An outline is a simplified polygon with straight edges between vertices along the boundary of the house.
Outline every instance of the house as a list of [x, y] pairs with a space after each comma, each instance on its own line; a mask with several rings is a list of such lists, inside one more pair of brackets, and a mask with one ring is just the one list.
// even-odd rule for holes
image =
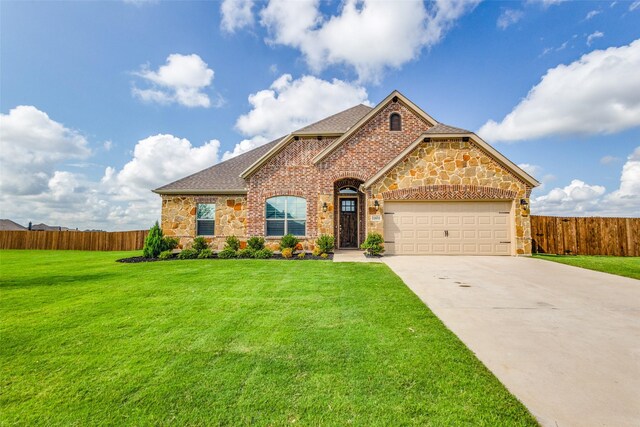
[[36, 224], [32, 225], [30, 229], [33, 231], [69, 231], [70, 229], [66, 227], [56, 226], [50, 226], [46, 224], [42, 223], [38, 224]]
[[28, 229], [27, 228], [11, 220], [7, 219], [0, 219], [0, 231], [25, 231]]
[[197, 235], [208, 237], [214, 248], [223, 248], [225, 236], [234, 235], [245, 241], [249, 236], [264, 236], [274, 248], [282, 234], [291, 233], [298, 236], [306, 249], [311, 249], [318, 235], [334, 234], [338, 249], [358, 248], [370, 231], [383, 234], [387, 254], [438, 254], [525, 255], [531, 253], [529, 202], [531, 190], [540, 183], [472, 132], [441, 124], [396, 90], [374, 108], [358, 105], [305, 127], [246, 153], [154, 190], [162, 197], [162, 229], [166, 235], [178, 237], [184, 247]]

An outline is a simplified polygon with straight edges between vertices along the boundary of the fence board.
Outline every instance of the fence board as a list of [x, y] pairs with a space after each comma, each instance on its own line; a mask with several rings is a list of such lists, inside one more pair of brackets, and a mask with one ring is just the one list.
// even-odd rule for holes
[[640, 218], [568, 217], [531, 216], [531, 232], [533, 243], [534, 253], [589, 255], [634, 256], [640, 256]]
[[64, 250], [111, 251], [126, 251], [142, 249], [148, 230], [137, 230], [124, 232], [92, 232], [70, 231], [0, 231], [0, 249], [41, 249]]

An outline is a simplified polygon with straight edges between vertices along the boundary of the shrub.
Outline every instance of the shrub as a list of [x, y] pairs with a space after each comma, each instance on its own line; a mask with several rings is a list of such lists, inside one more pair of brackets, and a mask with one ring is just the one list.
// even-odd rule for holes
[[326, 253], [322, 253], [320, 256], [321, 258], [326, 259], [330, 256]]
[[146, 258], [156, 258], [163, 250], [163, 235], [162, 231], [159, 226], [157, 220], [154, 225], [150, 229], [145, 241], [143, 248], [143, 256]]
[[240, 248], [240, 242], [238, 238], [234, 235], [233, 235], [226, 237], [226, 244], [224, 249], [230, 249], [234, 251], [235, 252], [239, 250]]
[[159, 254], [158, 258], [162, 260], [167, 260], [173, 258], [173, 254], [172, 250], [165, 250]]
[[218, 253], [218, 258], [223, 259], [229, 259], [236, 258], [237, 256], [237, 251], [232, 249], [229, 247], [225, 247], [223, 250]]
[[312, 252], [312, 255], [317, 257], [321, 255], [323, 253], [321, 249], [319, 247], [315, 247]]
[[381, 234], [373, 232], [368, 234], [367, 238], [361, 246], [362, 249], [365, 249], [366, 253], [370, 255], [379, 255], [384, 252], [384, 240]]
[[247, 241], [248, 248], [249, 248], [255, 251], [261, 250], [265, 248], [265, 239], [262, 237], [253, 236], [255, 237], [250, 237]]
[[193, 249], [199, 253], [203, 251], [204, 250], [208, 249], [208, 244], [204, 237], [195, 237], [192, 243], [192, 249]]
[[333, 251], [334, 247], [334, 237], [330, 235], [325, 234], [321, 234], [317, 239], [316, 242], [316, 246], [320, 251], [320, 253], [328, 253]]
[[256, 251], [250, 248], [244, 248], [246, 249], [241, 249], [241, 250], [237, 252], [237, 257], [240, 258], [253, 258]]
[[183, 260], [186, 259], [194, 259], [198, 257], [198, 253], [196, 250], [192, 249], [184, 249], [178, 254], [178, 258]]
[[272, 258], [273, 254], [273, 251], [267, 248], [266, 248], [259, 250], [254, 253], [254, 258], [259, 259], [268, 259]]
[[300, 240], [291, 234], [287, 234], [281, 238], [280, 245], [280, 249], [281, 251], [285, 249], [292, 249], [292, 252], [295, 247], [296, 247]]
[[285, 248], [281, 250], [282, 257], [288, 259], [292, 257], [293, 255], [293, 249], [291, 248]]
[[169, 237], [165, 236], [162, 240], [163, 251], [171, 251], [179, 246], [179, 239], [174, 237]]
[[297, 256], [298, 259], [305, 259], [306, 255], [306, 253], [304, 252], [300, 252]]
[[214, 254], [212, 250], [209, 248], [205, 248], [200, 251], [197, 257], [199, 259], [204, 259], [213, 258]]

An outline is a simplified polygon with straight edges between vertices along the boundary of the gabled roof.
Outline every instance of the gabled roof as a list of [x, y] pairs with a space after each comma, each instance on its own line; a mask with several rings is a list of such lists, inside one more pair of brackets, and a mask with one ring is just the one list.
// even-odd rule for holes
[[7, 219], [0, 219], [0, 230], [5, 231], [22, 231], [27, 230], [27, 228], [11, 220]]
[[503, 166], [532, 187], [536, 187], [541, 184], [534, 178], [499, 152], [494, 148], [473, 132], [440, 124], [426, 131], [406, 148], [397, 156], [381, 169], [373, 176], [363, 184], [364, 189], [368, 188], [383, 177], [388, 172], [401, 161], [417, 148], [418, 145], [423, 142], [425, 138], [463, 138], [467, 137], [488, 153]]
[[364, 116], [354, 125], [331, 144], [313, 158], [313, 163], [316, 164], [323, 160], [359, 129], [363, 126], [389, 103], [395, 100], [401, 102], [411, 110], [433, 126], [439, 123], [398, 91], [395, 90]]
[[255, 165], [261, 165], [287, 145], [297, 135], [332, 135], [339, 136], [360, 120], [366, 114], [373, 108], [361, 104], [338, 113], [302, 128], [284, 137], [279, 138], [264, 145], [186, 177], [153, 190], [157, 194], [241, 194], [246, 193], [246, 182], [244, 178], [244, 172], [250, 169]]

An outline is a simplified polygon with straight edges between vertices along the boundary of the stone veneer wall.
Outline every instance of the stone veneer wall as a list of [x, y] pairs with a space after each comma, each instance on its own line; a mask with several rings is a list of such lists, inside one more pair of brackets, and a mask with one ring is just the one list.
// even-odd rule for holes
[[[286, 148], [271, 159], [248, 180], [248, 235], [264, 236], [265, 228], [264, 212], [266, 199], [273, 196], [286, 195], [305, 197], [307, 201], [307, 239], [303, 240], [304, 249], [311, 249], [315, 240], [319, 234], [334, 234], [334, 182], [344, 178], [355, 178], [364, 181], [379, 170], [431, 126], [419, 116], [415, 114], [401, 102], [389, 104], [317, 166], [312, 163], [313, 157], [333, 142], [336, 138], [302, 137], [290, 143]], [[400, 113], [402, 118], [402, 131], [389, 131], [389, 116], [394, 112]], [[326, 202], [328, 207], [327, 212], [323, 212], [322, 205]], [[364, 234], [364, 223], [360, 224]]]
[[[509, 199], [514, 200], [529, 199], [531, 188], [508, 170], [497, 162], [472, 141], [464, 141], [460, 138], [434, 140], [422, 143], [410, 154], [389, 171], [368, 189], [367, 201], [369, 213], [383, 215], [384, 211], [384, 200], [440, 200]], [[531, 254], [531, 233], [528, 207], [524, 209], [519, 203], [515, 203], [515, 254]], [[383, 221], [372, 222], [369, 214], [368, 219], [368, 231], [376, 231], [383, 234]], [[380, 210], [376, 212], [374, 206], [375, 199], [380, 203]]]
[[201, 203], [212, 203], [216, 204], [215, 221], [215, 236], [206, 238], [210, 243], [213, 250], [221, 250], [224, 245], [225, 237], [233, 235], [245, 240], [247, 236], [246, 229], [247, 197], [242, 195], [207, 196], [185, 195], [162, 195], [162, 208], [161, 227], [165, 235], [179, 238], [181, 247], [185, 248], [189, 246], [196, 235], [196, 204]]

